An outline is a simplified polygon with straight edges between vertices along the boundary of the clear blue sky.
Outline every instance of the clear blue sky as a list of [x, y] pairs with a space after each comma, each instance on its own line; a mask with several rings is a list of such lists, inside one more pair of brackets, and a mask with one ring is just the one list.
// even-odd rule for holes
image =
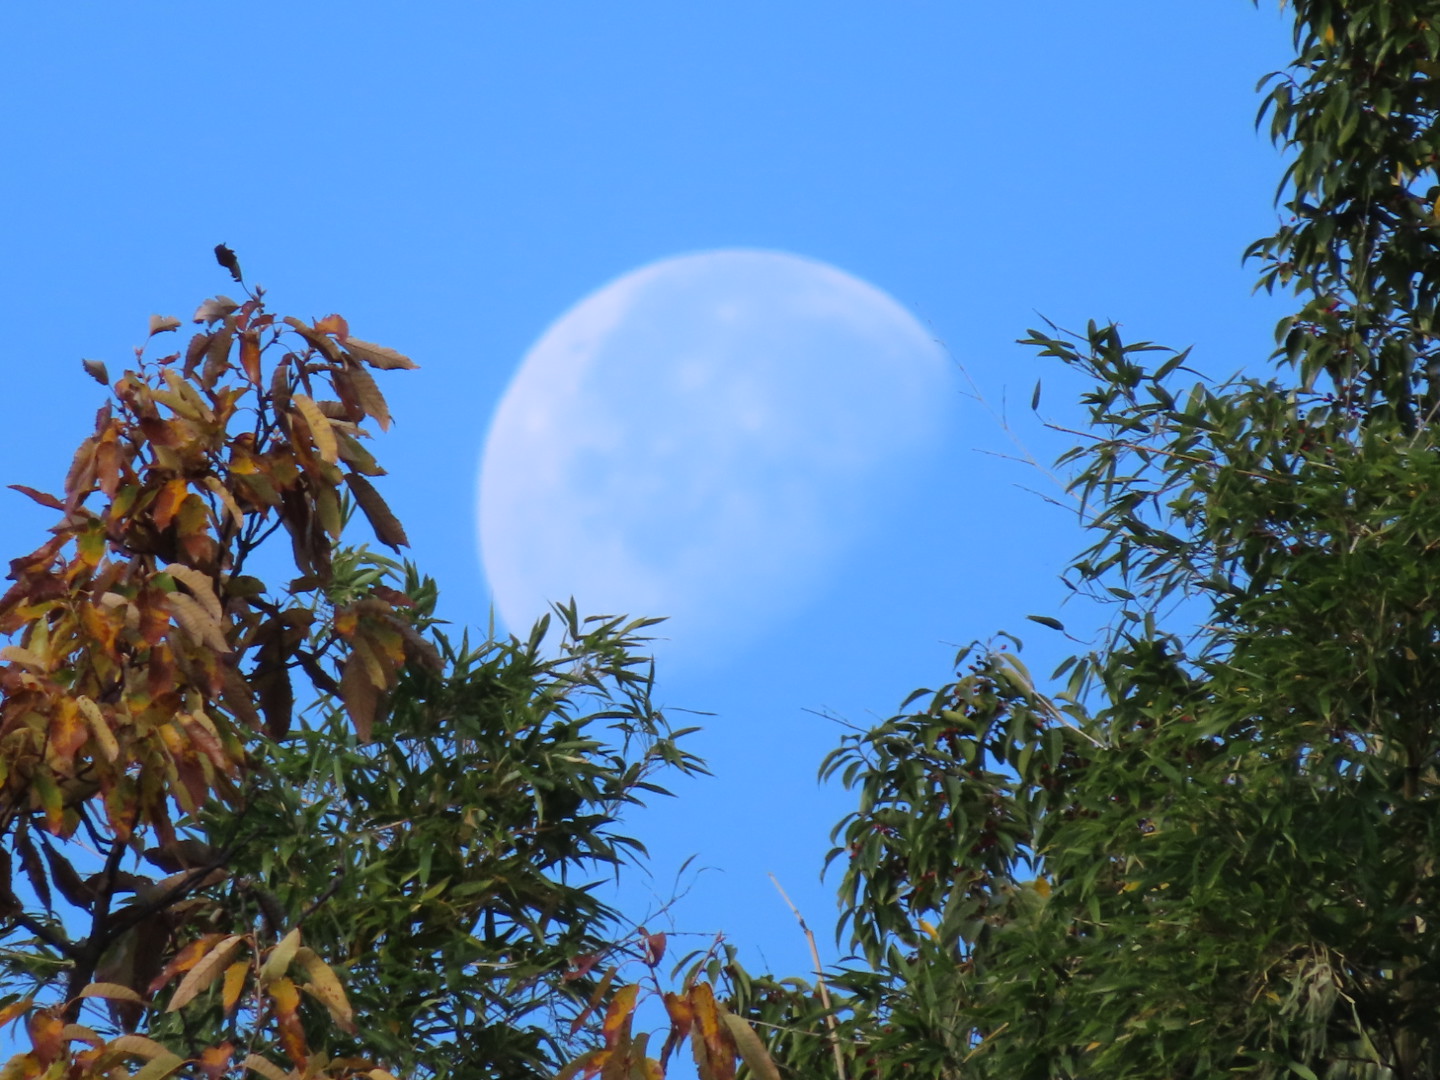
[[[345, 314], [357, 335], [402, 349], [423, 368], [385, 381], [397, 425], [375, 448], [390, 473], [383, 490], [414, 541], [414, 558], [440, 582], [449, 618], [483, 628], [491, 602], [474, 540], [475, 469], [489, 416], [525, 350], [567, 307], [621, 273], [666, 256], [713, 248], [764, 247], [824, 260], [887, 291], [927, 324], [1036, 454], [1047, 460], [1066, 445], [1027, 416], [1032, 385], [1045, 376], [1044, 413], [1072, 417], [1073, 386], [1012, 342], [1043, 314], [1065, 325], [1117, 318], [1131, 336], [1196, 347], [1196, 364], [1216, 374], [1263, 363], [1280, 305], [1249, 295], [1254, 273], [1239, 262], [1246, 244], [1274, 229], [1279, 157], [1253, 128], [1256, 80], [1289, 58], [1288, 25], [1273, 7], [1236, 0], [1114, 0], [1008, 6], [951, 0], [685, 3], [257, 3], [227, 8], [136, 2], [5, 5], [0, 11], [0, 292], [1, 480], [55, 489], [102, 396], [78, 364], [90, 356], [122, 368], [153, 311], [187, 316], [201, 298], [230, 286], [210, 250], [224, 240], [281, 312]], [[693, 743], [717, 773], [633, 825], [655, 851], [658, 892], [687, 854], [706, 867], [675, 916], [680, 930], [728, 932], [755, 965], [804, 972], [805, 946], [764, 875], [774, 869], [826, 941], [834, 899], [817, 879], [827, 833], [849, 800], [815, 785], [815, 767], [840, 730], [808, 709], [861, 721], [889, 714], [913, 687], [943, 683], [956, 645], [1007, 627], [1022, 633], [1035, 668], [1048, 671], [1064, 643], [1023, 617], [1035, 611], [1071, 619], [1057, 575], [1081, 539], [1073, 518], [1026, 489], [1044, 486], [1039, 474], [974, 448], [1007, 451], [1006, 438], [985, 408], [956, 395], [946, 450], [917, 481], [911, 505], [877, 530], [808, 609], [753, 639], [725, 669], [677, 679], [657, 673], [663, 703], [717, 713]], [[32, 549], [48, 520], [19, 495], [0, 493], [0, 555]]]

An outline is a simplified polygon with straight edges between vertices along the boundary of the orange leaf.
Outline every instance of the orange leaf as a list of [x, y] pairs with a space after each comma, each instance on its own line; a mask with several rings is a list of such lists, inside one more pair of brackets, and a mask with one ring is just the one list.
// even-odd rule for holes
[[619, 1039], [622, 1031], [627, 1029], [632, 1018], [639, 986], [631, 984], [621, 988], [612, 1000], [607, 1010], [603, 1026], [604, 1039], [606, 1047], [614, 1047]]
[[212, 984], [230, 958], [244, 941], [239, 935], [231, 935], [218, 943], [188, 972], [177, 988], [165, 1011], [173, 1013], [182, 1008]]
[[178, 974], [191, 970], [224, 935], [216, 933], [205, 934], [191, 942], [181, 949], [151, 982], [147, 990], [149, 994], [154, 994]]
[[280, 1043], [286, 1054], [298, 1068], [304, 1068], [308, 1061], [308, 1049], [298, 1014], [300, 996], [297, 986], [287, 977], [277, 979], [267, 987], [267, 992], [275, 1005], [276, 1016], [280, 1029]]
[[227, 1041], [216, 1046], [208, 1047], [201, 1052], [199, 1060], [200, 1065], [208, 1080], [219, 1080], [228, 1070], [234, 1051], [234, 1045]]
[[340, 314], [331, 314], [317, 321], [313, 329], [319, 333], [333, 334], [343, 345], [348, 338], [349, 330], [347, 321]]
[[63, 1029], [65, 1025], [63, 1019], [47, 1011], [33, 1014], [29, 1026], [34, 1055], [41, 1065], [47, 1066], [59, 1057], [64, 1045]]
[[241, 366], [247, 378], [256, 386], [260, 386], [262, 377], [259, 338], [259, 332], [254, 330], [248, 330], [240, 334], [240, 360]]
[[0, 1008], [0, 1027], [7, 1026], [34, 1006], [33, 999], [26, 998], [8, 1004]]

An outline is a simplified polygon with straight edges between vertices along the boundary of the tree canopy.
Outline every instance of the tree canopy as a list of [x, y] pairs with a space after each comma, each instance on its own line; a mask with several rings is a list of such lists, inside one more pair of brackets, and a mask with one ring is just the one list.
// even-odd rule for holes
[[[1439, 781], [1440, 359], [1434, 323], [1440, 268], [1440, 2], [1297, 0], [1294, 64], [1264, 80], [1261, 119], [1286, 155], [1279, 230], [1251, 247], [1263, 288], [1293, 292], [1297, 309], [1279, 325], [1269, 372], [1205, 379], [1185, 353], [1126, 338], [1115, 325], [1032, 329], [1023, 343], [1088, 376], [1089, 431], [1062, 460], [1093, 541], [1066, 572], [1071, 589], [1113, 613], [1104, 636], [1043, 681], [1026, 670], [1013, 637], [964, 649], [944, 686], [916, 691], [893, 719], [845, 737], [821, 771], [857, 794], [830, 852], [851, 960], [805, 979], [748, 973], [728, 945], [669, 961], [664, 936], [631, 926], [592, 895], [590, 877], [639, 849], [618, 816], [674, 772], [701, 768], [651, 702], [644, 620], [588, 620], [562, 607], [563, 646], [546, 653], [543, 624], [527, 639], [452, 640], [435, 618], [435, 583], [346, 531], [357, 513], [380, 545], [405, 546], [366, 440], [391, 420], [374, 373], [414, 367], [401, 353], [353, 337], [345, 319], [276, 319], [257, 288], [202, 304], [189, 345], [152, 358], [180, 320], [155, 317], [148, 343], [119, 379], [91, 364], [110, 396], [57, 494], [21, 489], [58, 516], [49, 540], [15, 561], [0, 606], [0, 1016], [26, 1030], [5, 1077], [394, 1077], [659, 1077], [684, 1041], [704, 1080], [759, 1078], [1282, 1076], [1411, 1080], [1440, 1075]], [[663, 1001], [671, 1031], [658, 1051], [633, 1027], [646, 993]], [[254, 575], [260, 549], [288, 539], [295, 579], [266, 583]], [[244, 288], [239, 262], [223, 245], [216, 256]]]

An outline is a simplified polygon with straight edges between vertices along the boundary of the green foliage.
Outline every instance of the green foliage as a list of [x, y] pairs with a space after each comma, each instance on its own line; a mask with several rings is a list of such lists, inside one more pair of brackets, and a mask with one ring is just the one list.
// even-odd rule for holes
[[814, 1019], [804, 1039], [786, 1031], [816, 1007], [809, 989], [736, 996], [754, 1022], [774, 1025], [773, 1052], [798, 1075], [863, 1077], [1253, 1077], [1414, 1078], [1440, 1075], [1440, 831], [1435, 810], [1440, 803], [1440, 438], [1440, 356], [1433, 332], [1440, 237], [1440, 3], [1296, 2], [1297, 61], [1270, 79], [1263, 114], [1291, 159], [1282, 194], [1291, 219], [1250, 253], [1264, 262], [1261, 285], [1294, 288], [1302, 306], [1278, 327], [1275, 376], [1198, 383], [1183, 354], [1123, 340], [1115, 326], [1033, 331], [1024, 342], [1092, 379], [1086, 440], [1063, 458], [1094, 542], [1070, 567], [1069, 585], [1114, 611], [1100, 646], [1061, 665], [1053, 691], [1039, 692], [1008, 646], [965, 650], [951, 684], [912, 696], [914, 709], [844, 741], [823, 770], [857, 791], [859, 806], [836, 830], [842, 912], [859, 961], [830, 974], [841, 1064], [818, 1052]]

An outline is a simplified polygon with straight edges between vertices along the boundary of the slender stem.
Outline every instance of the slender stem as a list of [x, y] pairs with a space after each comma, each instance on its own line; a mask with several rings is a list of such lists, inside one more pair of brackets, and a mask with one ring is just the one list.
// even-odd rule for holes
[[796, 918], [807, 940], [813, 961], [817, 982], [817, 988], [825, 1014], [827, 1029], [827, 1037], [831, 1047], [839, 1080], [846, 1080], [847, 1076], [837, 1033], [837, 1024], [824, 978], [822, 964], [819, 956], [815, 938], [801, 913], [791, 900], [773, 873], [768, 873], [772, 883]]

